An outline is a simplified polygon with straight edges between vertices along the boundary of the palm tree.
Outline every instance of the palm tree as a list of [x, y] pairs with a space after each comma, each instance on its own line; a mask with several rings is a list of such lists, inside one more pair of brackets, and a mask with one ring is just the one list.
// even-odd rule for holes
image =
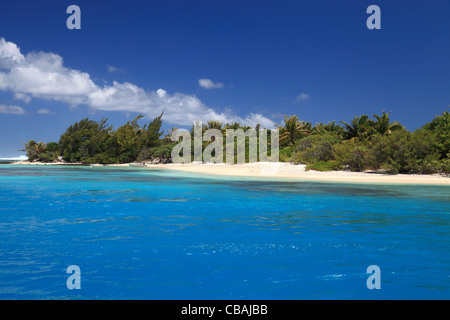
[[328, 121], [328, 123], [318, 123], [314, 126], [313, 131], [320, 133], [342, 133], [344, 129], [343, 128], [343, 127], [338, 124], [336, 124], [336, 121]]
[[227, 125], [226, 124], [225, 129], [232, 129], [236, 130], [242, 127], [241, 126], [238, 122], [234, 122], [230, 124], [228, 122]]
[[26, 151], [26, 154], [28, 158], [28, 161], [39, 160], [39, 156], [45, 152], [47, 148], [47, 146], [45, 143], [41, 142], [36, 143], [33, 139], [28, 142], [23, 144], [25, 148], [25, 149], [19, 151]]
[[44, 153], [47, 148], [46, 144], [42, 142], [38, 142], [38, 143], [34, 145], [34, 149], [36, 153], [38, 156], [42, 153]]
[[204, 123], [203, 128], [205, 131], [209, 129], [213, 129], [222, 130], [223, 128], [223, 122], [222, 122], [215, 120], [211, 120], [207, 121], [207, 124], [205, 124]]
[[374, 133], [373, 125], [373, 121], [369, 119], [368, 115], [362, 115], [361, 117], [355, 116], [351, 121], [351, 125], [344, 121], [341, 121], [345, 127], [344, 135], [347, 140], [353, 139], [366, 140]]
[[23, 144], [25, 148], [26, 149], [22, 149], [18, 151], [27, 151], [32, 149], [36, 144], [37, 143], [33, 140], [28, 141], [30, 142], [23, 143]]
[[18, 151], [25, 151], [28, 158], [28, 161], [32, 161], [36, 159], [37, 157], [35, 149], [36, 141], [32, 140], [31, 140], [28, 142], [23, 144], [25, 148]]
[[386, 114], [383, 110], [381, 117], [375, 114], [373, 115], [376, 119], [376, 120], [373, 124], [373, 128], [379, 133], [382, 135], [388, 135], [392, 133], [392, 131], [398, 130], [403, 128], [403, 127], [399, 122], [395, 122], [391, 123], [389, 117], [389, 116], [391, 112], [387, 113]]
[[295, 116], [289, 116], [285, 115], [284, 123], [285, 122], [284, 126], [276, 126], [281, 130], [279, 140], [281, 144], [285, 144], [290, 143], [295, 144], [295, 139], [303, 135], [309, 135], [311, 130], [311, 123], [309, 122], [299, 121], [298, 117], [294, 115]]
[[176, 142], [172, 142], [171, 137], [174, 131], [178, 130], [179, 129], [175, 127], [171, 127], [173, 128], [169, 129], [167, 135], [164, 136], [163, 140], [164, 144], [174, 143], [178, 143]]
[[[219, 130], [222, 134], [223, 135], [225, 135], [226, 129], [227, 128], [223, 126], [223, 122], [215, 120], [210, 120], [206, 122], [208, 123], [207, 124], [203, 124], [203, 129], [202, 127], [203, 134], [204, 134], [206, 130], [213, 129]], [[213, 141], [215, 141], [215, 137], [213, 135], [210, 140], [203, 143], [203, 148], [210, 144]]]
[[261, 124], [259, 123], [258, 122], [255, 126], [255, 129], [257, 137], [259, 138], [259, 136], [261, 128]]

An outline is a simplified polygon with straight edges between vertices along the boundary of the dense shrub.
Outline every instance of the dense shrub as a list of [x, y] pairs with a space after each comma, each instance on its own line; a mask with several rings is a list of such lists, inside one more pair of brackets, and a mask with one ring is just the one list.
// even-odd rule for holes
[[368, 158], [369, 148], [368, 143], [362, 142], [358, 140], [352, 139], [343, 142], [334, 146], [333, 155], [338, 165], [348, 170], [355, 171], [362, 171], [369, 167], [369, 163]]
[[335, 161], [333, 160], [331, 161], [320, 161], [308, 164], [306, 167], [306, 170], [327, 171], [338, 170], [342, 167]]
[[406, 130], [399, 130], [387, 136], [378, 136], [374, 137], [373, 142], [368, 154], [368, 159], [369, 165], [375, 169], [383, 169], [391, 173], [434, 173], [439, 171], [439, 155], [433, 151], [431, 145], [432, 137], [430, 133], [424, 130], [418, 130], [413, 133]]
[[333, 152], [333, 147], [342, 140], [335, 135], [328, 133], [321, 133], [309, 136], [297, 142], [297, 148], [295, 154], [293, 158], [294, 163], [299, 163], [312, 164], [320, 161], [324, 162], [329, 161], [334, 159]]
[[439, 172], [447, 176], [450, 176], [450, 155], [447, 155], [447, 158], [441, 161], [440, 164], [439, 168]]
[[435, 151], [439, 153], [441, 159], [449, 159], [450, 147], [450, 114], [448, 111], [439, 116], [435, 117], [432, 121], [423, 126], [423, 129], [430, 133], [432, 136], [430, 143], [432, 147]]
[[167, 144], [161, 146], [150, 148], [144, 148], [141, 152], [137, 158], [137, 161], [143, 161], [151, 159], [155, 157], [161, 158], [163, 159], [167, 159], [171, 158], [171, 154], [172, 150], [175, 145], [176, 144]]
[[279, 158], [281, 162], [286, 162], [290, 161], [291, 158], [295, 152], [295, 147], [293, 146], [288, 146], [286, 147], [282, 147], [279, 152]]

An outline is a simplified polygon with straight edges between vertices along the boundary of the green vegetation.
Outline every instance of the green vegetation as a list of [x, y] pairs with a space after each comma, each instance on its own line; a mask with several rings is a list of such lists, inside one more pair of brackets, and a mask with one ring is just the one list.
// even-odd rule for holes
[[314, 127], [310, 136], [297, 142], [297, 150], [293, 158], [293, 162], [307, 164], [307, 169], [324, 171], [329, 170], [344, 169], [354, 171], [375, 170], [391, 174], [404, 173], [429, 174], [434, 173], [440, 173], [448, 175], [450, 167], [449, 150], [450, 120], [449, 113], [445, 112], [428, 123], [421, 128], [411, 132], [407, 130], [398, 122], [390, 122], [389, 113], [382, 112], [382, 116], [374, 115], [374, 120], [365, 115], [353, 118], [350, 123], [343, 122], [344, 126], [343, 130], [337, 129], [328, 131], [322, 130], [326, 125], [319, 124]]
[[61, 136], [59, 142], [52, 142], [45, 144], [41, 142], [37, 143], [33, 140], [24, 144], [29, 161], [54, 162], [60, 155], [64, 161], [75, 163], [76, 162], [89, 164], [91, 163], [110, 164], [134, 162], [139, 158], [142, 161], [150, 159], [154, 156], [166, 157], [170, 157], [170, 152], [164, 151], [172, 148], [166, 146], [165, 149], [157, 150], [164, 145], [173, 144], [170, 140], [159, 138], [164, 133], [159, 130], [162, 124], [162, 114], [148, 124], [142, 127], [137, 123], [144, 115], [139, 115], [132, 121], [127, 123], [115, 130], [111, 126], [107, 125], [107, 118], [97, 122], [86, 118], [70, 126]]
[[28, 141], [30, 142], [24, 143], [25, 149], [19, 151], [25, 151], [29, 161], [51, 162], [57, 159], [59, 155], [60, 151], [60, 144], [53, 142], [47, 144], [40, 142], [38, 143], [33, 140]]
[[280, 130], [279, 136], [280, 140], [280, 145], [285, 146], [290, 144], [294, 145], [296, 140], [310, 134], [311, 123], [304, 122], [299, 120], [297, 116], [287, 116], [286, 114], [284, 121], [285, 122], [284, 126], [277, 126]]
[[355, 171], [374, 170], [392, 174], [402, 173], [425, 174], [438, 173], [450, 175], [450, 117], [449, 112], [445, 112], [420, 128], [412, 132], [408, 131], [399, 122], [391, 122], [389, 118], [390, 114], [384, 112], [380, 115], [373, 114], [373, 120], [366, 115], [356, 116], [349, 123], [342, 121], [343, 127], [339, 126], [334, 122], [316, 124], [310, 131], [309, 136], [294, 139], [295, 153], [288, 159], [296, 164], [306, 164], [306, 170], [328, 171], [341, 169]]
[[[448, 110], [412, 133], [399, 123], [390, 121], [390, 113], [374, 114], [372, 119], [367, 115], [356, 116], [348, 122], [340, 121], [341, 125], [335, 121], [315, 124], [299, 120], [298, 116], [285, 116], [284, 125], [278, 126], [280, 145], [280, 161], [306, 165], [307, 170], [327, 171], [332, 170], [347, 170], [354, 171], [375, 170], [391, 174], [404, 173], [429, 174], [433, 173], [450, 174], [450, 115]], [[138, 122], [144, 117], [140, 115], [115, 130], [105, 119], [97, 122], [86, 118], [70, 126], [61, 136], [58, 142], [43, 143], [32, 140], [24, 144], [29, 161], [53, 162], [61, 156], [64, 161], [72, 162], [110, 164], [152, 160], [156, 158], [170, 162], [171, 153], [175, 143], [171, 141], [171, 133], [178, 128], [173, 128], [165, 134], [161, 131], [162, 114], [149, 123], [141, 127]], [[203, 133], [209, 129], [217, 129], [223, 136], [224, 140], [223, 161], [226, 154], [226, 129], [245, 130], [251, 128], [235, 122], [225, 124], [216, 120], [205, 123], [201, 128]], [[242, 141], [235, 140], [234, 149], [245, 147], [245, 159], [249, 162], [249, 138]], [[210, 140], [202, 142], [202, 150], [215, 141], [214, 137]], [[255, 126], [258, 142], [260, 125]], [[194, 125], [191, 131], [191, 139], [194, 139]], [[270, 135], [268, 139], [270, 145]]]

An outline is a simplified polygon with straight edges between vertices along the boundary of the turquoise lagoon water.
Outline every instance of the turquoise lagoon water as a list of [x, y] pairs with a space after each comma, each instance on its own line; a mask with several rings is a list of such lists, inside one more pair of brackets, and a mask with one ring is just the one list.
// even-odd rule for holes
[[[171, 171], [131, 168], [0, 165], [0, 299], [450, 299], [450, 190], [449, 186], [377, 185], [303, 182], [299, 181], [209, 177]], [[68, 290], [66, 268], [76, 264], [81, 270], [81, 289]], [[381, 289], [368, 290], [366, 283], [370, 264], [379, 266], [381, 273]]]

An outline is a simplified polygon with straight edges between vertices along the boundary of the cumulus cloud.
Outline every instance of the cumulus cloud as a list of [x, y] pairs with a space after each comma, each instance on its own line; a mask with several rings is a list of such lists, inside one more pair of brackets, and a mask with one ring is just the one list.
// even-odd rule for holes
[[13, 105], [6, 105], [0, 104], [0, 114], [9, 114], [18, 115], [22, 115], [26, 114], [26, 112], [22, 107]]
[[210, 79], [199, 79], [198, 82], [199, 86], [206, 89], [212, 89], [223, 88], [224, 86], [224, 84], [220, 82], [214, 82]]
[[62, 57], [53, 53], [33, 52], [26, 55], [22, 55], [17, 45], [0, 38], [0, 89], [14, 92], [15, 97], [28, 102], [32, 96], [33, 97], [66, 102], [73, 105], [85, 103], [87, 95], [96, 89], [96, 86], [90, 78], [89, 74], [76, 70], [70, 69], [64, 67]]
[[[177, 125], [190, 125], [195, 121], [219, 120], [225, 122], [232, 122], [237, 121], [244, 124], [251, 125], [258, 123], [266, 127], [274, 127], [273, 121], [260, 114], [250, 114], [241, 118], [231, 111], [218, 112], [208, 107], [196, 96], [182, 93], [169, 94], [164, 89], [152, 90], [147, 90], [129, 82], [120, 83], [115, 81], [110, 85], [99, 86], [93, 81], [88, 73], [66, 67], [61, 56], [47, 52], [33, 52], [23, 55], [16, 44], [0, 38], [0, 90], [13, 92], [16, 99], [28, 102], [33, 98], [52, 100], [68, 103], [71, 107], [83, 104], [95, 110], [143, 113], [150, 118], [155, 117], [164, 112], [163, 119], [169, 123]], [[223, 83], [215, 83], [208, 79], [199, 79], [199, 85], [210, 88], [218, 88], [223, 87]], [[2, 108], [11, 112], [14, 109]], [[40, 113], [47, 112], [42, 109]], [[15, 110], [20, 113], [20, 108]]]

